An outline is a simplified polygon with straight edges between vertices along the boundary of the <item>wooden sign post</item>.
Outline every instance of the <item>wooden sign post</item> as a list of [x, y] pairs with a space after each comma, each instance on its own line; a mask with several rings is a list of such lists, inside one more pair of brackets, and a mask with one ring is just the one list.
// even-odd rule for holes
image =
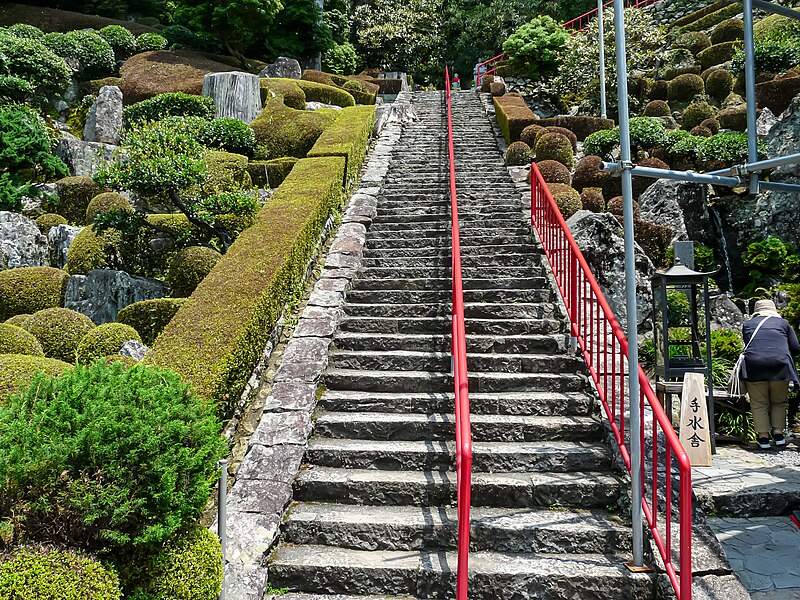
[[686, 373], [684, 376], [681, 401], [680, 422], [680, 440], [690, 460], [691, 466], [712, 466], [711, 439], [705, 389], [704, 375], [697, 373]]

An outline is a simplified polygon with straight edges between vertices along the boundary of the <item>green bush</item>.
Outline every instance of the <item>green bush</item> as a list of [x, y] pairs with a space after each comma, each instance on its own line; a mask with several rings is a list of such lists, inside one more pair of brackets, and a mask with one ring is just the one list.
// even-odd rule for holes
[[73, 551], [28, 547], [22, 547], [15, 550], [12, 555], [0, 556], [0, 596], [5, 600], [76, 600], [80, 599], [103, 600], [122, 600], [122, 594], [116, 573], [92, 558], [78, 554]]
[[33, 95], [34, 87], [31, 83], [17, 76], [4, 75], [0, 75], [0, 103], [8, 100], [15, 102], [21, 102]]
[[569, 33], [550, 16], [540, 15], [518, 28], [503, 44], [503, 51], [509, 55], [510, 65], [514, 71], [532, 78], [538, 78], [545, 75], [553, 74], [557, 70], [559, 53], [569, 38]]
[[140, 365], [128, 368], [120, 363], [97, 361], [89, 366], [78, 366], [55, 377], [39, 376], [29, 388], [9, 398], [8, 407], [0, 411], [0, 514], [15, 514], [17, 528], [36, 532], [38, 538], [56, 542], [69, 541], [90, 549], [125, 550], [156, 547], [199, 517], [209, 499], [218, 459], [226, 454], [226, 443], [221, 437], [213, 406], [197, 398], [177, 374]]
[[706, 120], [712, 118], [716, 115], [716, 109], [705, 102], [697, 102], [689, 105], [686, 109], [683, 114], [681, 126], [683, 130], [690, 130], [699, 125]]
[[5, 398], [9, 393], [22, 391], [34, 380], [39, 373], [44, 373], [55, 376], [71, 368], [71, 364], [55, 359], [19, 354], [0, 354], [0, 402], [0, 407], [4, 406]]
[[566, 136], [558, 133], [543, 133], [538, 137], [535, 149], [535, 153], [537, 161], [548, 160], [554, 160], [562, 164], [571, 169], [574, 163], [574, 155], [571, 142]]
[[95, 324], [87, 316], [72, 310], [64, 308], [49, 308], [35, 313], [25, 322], [25, 329], [33, 335], [40, 343], [46, 357], [60, 360], [70, 363], [74, 363], [76, 359], [76, 351], [80, 342], [86, 334], [95, 328]]
[[81, 364], [88, 364], [96, 359], [119, 353], [124, 343], [130, 341], [141, 342], [141, 338], [135, 329], [127, 325], [119, 323], [106, 323], [88, 331], [79, 342], [76, 351], [76, 361]]
[[238, 119], [225, 117], [211, 120], [203, 123], [198, 134], [198, 141], [206, 147], [251, 157], [255, 151], [256, 139], [253, 130], [245, 123]]
[[205, 119], [214, 119], [216, 109], [212, 98], [178, 92], [166, 92], [128, 106], [124, 108], [124, 119], [127, 126], [136, 123], [158, 121], [170, 116], [187, 117], [199, 117]]
[[701, 64], [703, 70], [708, 69], [714, 66], [722, 64], [734, 58], [737, 49], [740, 45], [740, 42], [726, 42], [713, 45], [699, 53], [697, 57]]
[[693, 74], [683, 74], [675, 78], [668, 83], [668, 99], [678, 101], [688, 101], [698, 94], [703, 94], [705, 90], [705, 85], [703, 80], [699, 75]]
[[358, 57], [355, 48], [348, 42], [340, 44], [335, 43], [322, 54], [322, 66], [324, 70], [333, 73], [343, 75], [348, 75], [354, 73], [358, 66]]
[[136, 37], [127, 29], [119, 25], [109, 25], [100, 29], [98, 32], [111, 46], [117, 61], [122, 61], [139, 51]]
[[770, 288], [770, 282], [778, 279], [783, 275], [786, 258], [795, 253], [794, 247], [788, 244], [784, 244], [779, 238], [771, 236], [762, 241], [750, 243], [742, 257], [745, 268], [748, 269], [751, 282], [751, 289], [763, 285]]
[[[716, 161], [728, 163], [732, 163], [745, 161], [748, 153], [747, 144], [747, 138], [746, 134], [737, 132], [723, 132], [715, 135], [702, 141], [699, 148], [699, 157], [705, 161]], [[763, 143], [761, 143], [759, 152], [763, 154]]]
[[547, 185], [559, 210], [565, 220], [570, 218], [574, 214], [582, 208], [580, 194], [576, 190], [565, 184], [554, 183]]
[[249, 161], [247, 168], [254, 186], [264, 188], [277, 188], [285, 179], [299, 159], [292, 157], [283, 157], [266, 161]]
[[104, 192], [94, 197], [89, 203], [86, 210], [86, 224], [92, 224], [97, 215], [116, 211], [132, 212], [133, 208], [129, 201], [123, 196], [114, 192]]
[[129, 305], [121, 310], [117, 315], [118, 322], [131, 326], [138, 332], [144, 344], [151, 346], [180, 308], [190, 301], [185, 298], [160, 298], [137, 302]]
[[260, 114], [251, 124], [256, 137], [256, 159], [267, 160], [289, 156], [299, 158], [305, 157], [324, 130], [334, 122], [338, 116], [337, 111], [329, 110], [306, 111], [288, 108], [277, 98], [268, 101]]
[[634, 223], [636, 241], [641, 247], [645, 253], [657, 267], [662, 266], [665, 262], [666, 253], [674, 236], [674, 233], [671, 227], [643, 220], [639, 220]]
[[634, 117], [630, 119], [630, 134], [631, 146], [633, 151], [642, 150], [647, 150], [662, 146], [666, 140], [666, 131], [662, 120], [657, 118], [645, 117]]
[[63, 306], [66, 286], [69, 275], [63, 270], [50, 267], [23, 267], [0, 271], [0, 320], [4, 321], [16, 315], [33, 313], [48, 308]]
[[286, 107], [304, 111], [306, 107], [306, 97], [305, 93], [296, 80], [292, 79], [278, 78], [260, 78], [260, 85], [262, 102], [266, 103], [273, 98], [281, 99]]
[[98, 231], [92, 227], [85, 227], [80, 231], [71, 244], [68, 251], [66, 269], [71, 275], [84, 275], [93, 270], [99, 269], [120, 267], [122, 260], [121, 253], [122, 237], [118, 230], [110, 229]]
[[161, 33], [167, 40], [170, 49], [200, 49], [204, 46], [202, 38], [188, 28], [181, 25], [170, 25], [162, 30]]
[[744, 39], [744, 27], [742, 19], [731, 18], [723, 21], [716, 25], [710, 35], [710, 41], [714, 44], [718, 44], [727, 42], [731, 42]]
[[507, 143], [520, 140], [521, 132], [529, 126], [535, 124], [538, 118], [530, 109], [522, 98], [518, 96], [505, 95], [492, 97], [495, 108], [497, 121], [503, 133]]
[[[769, 39], [755, 43], [754, 58], [755, 69], [757, 73], [781, 73], [800, 64], [800, 44], [796, 38], [781, 38], [777, 39]], [[745, 72], [745, 57], [743, 49], [736, 49], [732, 59], [731, 70], [734, 75], [739, 75]]]
[[29, 314], [20, 314], [9, 318], [4, 323], [9, 325], [13, 325], [24, 329], [24, 325], [27, 320], [31, 315]]
[[[717, 264], [713, 249], [700, 243], [695, 242], [694, 247], [694, 266], [695, 270], [703, 272], [711, 272], [717, 269]], [[670, 268], [674, 263], [674, 250], [671, 246], [667, 253], [666, 259], [666, 263]]]
[[16, 23], [5, 28], [5, 32], [9, 33], [15, 37], [20, 38], [24, 38], [38, 40], [42, 40], [45, 34], [42, 30], [35, 26], [24, 23]]
[[734, 78], [731, 72], [722, 69], [717, 69], [709, 73], [705, 81], [705, 90], [714, 100], [722, 101], [731, 93], [734, 83]]
[[171, 284], [173, 297], [189, 297], [197, 286], [211, 271], [220, 259], [221, 255], [213, 249], [199, 246], [182, 249], [172, 260], [167, 276], [167, 281]]
[[366, 155], [375, 120], [375, 106], [357, 106], [343, 109], [333, 124], [324, 130], [307, 155], [308, 157], [341, 156], [345, 158], [345, 184], [349, 185], [356, 180]]
[[206, 180], [201, 186], [204, 193], [200, 196], [215, 194], [222, 192], [231, 192], [251, 188], [252, 184], [247, 169], [247, 156], [220, 151], [212, 151], [205, 154], [202, 159], [208, 173]]
[[0, 323], [0, 354], [18, 354], [34, 356], [44, 356], [42, 346], [34, 336], [20, 326], [4, 323]]
[[544, 127], [537, 125], [529, 125], [524, 128], [520, 134], [520, 141], [526, 144], [531, 148], [535, 147], [535, 144], [539, 134], [544, 130]]
[[147, 32], [139, 35], [136, 39], [137, 46], [139, 52], [156, 51], [165, 49], [167, 47], [168, 43], [167, 39], [163, 36], [157, 33]]
[[297, 85], [302, 89], [308, 102], [319, 102], [338, 106], [342, 107], [355, 106], [355, 100], [352, 94], [347, 91], [332, 85], [328, 85], [305, 79], [310, 75], [307, 69], [303, 74], [303, 79], [299, 80], [295, 80]]
[[65, 33], [48, 33], [44, 39], [44, 44], [60, 57], [76, 61], [80, 68], [80, 72], [82, 76], [89, 79], [108, 75], [114, 72], [116, 67], [114, 52], [113, 48], [103, 37], [93, 30], [76, 30]]
[[691, 312], [690, 302], [686, 294], [680, 291], [667, 291], [667, 316], [668, 324], [673, 327], [677, 327], [686, 326], [688, 318]]
[[646, 106], [643, 112], [643, 116], [652, 117], [671, 116], [671, 110], [669, 104], [663, 100], [651, 100]]
[[580, 196], [582, 208], [589, 211], [597, 213], [603, 212], [605, 209], [605, 200], [604, 200], [601, 188], [596, 188], [588, 187], [583, 189]]
[[666, 141], [664, 145], [667, 155], [673, 160], [685, 160], [694, 161], [698, 156], [700, 146], [702, 139], [684, 130], [675, 130], [667, 132]]
[[530, 147], [524, 142], [520, 141], [516, 141], [509, 145], [505, 155], [505, 166], [521, 166], [530, 164], [532, 157], [532, 152]]
[[618, 127], [611, 130], [604, 130], [596, 132], [588, 136], [584, 141], [584, 151], [587, 156], [597, 156], [603, 159], [610, 159], [612, 150], [620, 144]]
[[80, 224], [85, 223], [87, 209], [91, 200], [99, 191], [92, 178], [84, 176], [73, 176], [63, 178], [56, 182], [57, 204], [53, 207], [71, 223]]
[[217, 265], [193, 293], [191, 302], [182, 307], [156, 341], [144, 362], [174, 370], [193, 383], [201, 396], [218, 401], [221, 412], [226, 412], [239, 397], [247, 379], [287, 302], [300, 293], [308, 262], [314, 253], [323, 225], [334, 210], [341, 207], [344, 161], [340, 156], [300, 160], [269, 202], [257, 215], [255, 224], [240, 236]]
[[614, 121], [610, 119], [605, 119], [597, 117], [578, 115], [561, 115], [554, 117], [541, 119], [536, 123], [542, 127], [548, 127], [552, 126], [561, 127], [570, 131], [576, 136], [577, 140], [583, 141], [589, 135], [597, 131], [614, 129]]
[[710, 129], [703, 126], [697, 125], [699, 126], [693, 127], [690, 131], [690, 133], [695, 136], [702, 137], [710, 137], [714, 135]]
[[40, 230], [44, 235], [48, 235], [50, 229], [59, 225], [68, 224], [67, 219], [60, 215], [53, 213], [46, 213], [36, 218], [36, 223]]
[[8, 74], [23, 79], [33, 87], [34, 93], [43, 98], [50, 94], [63, 92], [69, 85], [72, 72], [64, 59], [53, 52], [38, 40], [19, 38], [9, 35], [4, 35], [0, 31], [0, 55], [4, 58], [0, 64]]
[[742, 351], [743, 345], [741, 336], [738, 332], [730, 330], [717, 330], [711, 332], [711, 343], [712, 357], [724, 359], [735, 363]]

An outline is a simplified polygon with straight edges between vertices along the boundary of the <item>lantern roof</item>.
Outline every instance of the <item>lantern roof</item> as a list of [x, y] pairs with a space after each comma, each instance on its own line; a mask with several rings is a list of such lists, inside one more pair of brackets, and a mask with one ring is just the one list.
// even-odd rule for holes
[[661, 272], [657, 272], [652, 276], [651, 280], [654, 284], [662, 280], [666, 283], [698, 283], [711, 276], [719, 272], [719, 269], [709, 272], [700, 272], [689, 268], [681, 263], [680, 259], [676, 256], [674, 265], [666, 271]]

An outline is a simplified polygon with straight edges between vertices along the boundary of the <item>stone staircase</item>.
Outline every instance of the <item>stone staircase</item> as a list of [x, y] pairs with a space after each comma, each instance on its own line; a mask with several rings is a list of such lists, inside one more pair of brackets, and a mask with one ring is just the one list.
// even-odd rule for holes
[[[282, 539], [268, 566], [271, 586], [291, 588], [286, 600], [341, 598], [451, 598], [455, 596], [456, 531], [453, 393], [450, 372], [450, 228], [445, 104], [441, 92], [415, 93], [414, 108], [421, 120], [405, 129], [370, 227], [360, 279], [346, 297], [345, 313], [334, 341], [314, 429], [283, 529]], [[489, 123], [474, 93], [454, 93], [454, 131], [462, 246], [474, 457], [469, 598], [636, 599], [653, 597], [653, 582], [647, 575], [632, 575], [624, 566], [631, 530], [605, 508], [616, 503], [623, 489], [581, 361], [566, 352], [567, 328], [523, 214], [524, 204], [502, 164]]]

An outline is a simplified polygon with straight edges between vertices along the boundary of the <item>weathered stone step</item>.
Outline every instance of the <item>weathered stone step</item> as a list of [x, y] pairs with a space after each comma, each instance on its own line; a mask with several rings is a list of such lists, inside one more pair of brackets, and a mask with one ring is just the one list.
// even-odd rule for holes
[[[420, 290], [449, 290], [453, 287], [451, 279], [442, 277], [438, 278], [428, 277], [398, 279], [391, 277], [372, 277], [368, 270], [355, 284], [355, 289], [364, 290], [394, 290], [401, 291]], [[463, 291], [472, 290], [502, 289], [511, 290], [540, 290], [551, 291], [549, 281], [544, 277], [489, 277], [485, 278], [471, 277], [465, 275], [463, 279]]]
[[316, 594], [294, 593], [279, 593], [268, 594], [264, 596], [264, 600], [417, 600], [412, 596], [387, 596], [383, 595], [379, 596], [359, 596], [335, 594]]
[[[425, 506], [454, 505], [456, 500], [456, 472], [440, 470], [420, 471], [361, 469], [343, 469], [309, 465], [304, 465], [295, 481], [295, 500], [305, 501], [394, 506], [403, 505], [421, 505]], [[513, 508], [525, 508], [559, 506], [588, 509], [604, 507], [616, 501], [624, 486], [620, 478], [607, 472], [561, 473], [530, 472], [526, 473], [487, 473], [475, 472], [472, 479], [472, 506], [487, 506]]]
[[[298, 503], [291, 508], [289, 517], [282, 527], [286, 541], [293, 544], [318, 544], [366, 550], [394, 550], [453, 549], [457, 540], [457, 511], [452, 507], [443, 507], [435, 511], [420, 507], [402, 506], [360, 506], [324, 503], [320, 504]], [[470, 539], [472, 551], [554, 553], [613, 553], [631, 542], [630, 529], [609, 518], [608, 514], [597, 511], [569, 511], [527, 510], [477, 507], [472, 509]]]
[[[442, 199], [438, 201], [432, 201], [428, 198], [417, 202], [413, 202], [406, 200], [395, 203], [388, 203], [382, 200], [377, 210], [377, 215], [382, 217], [395, 216], [401, 217], [406, 216], [430, 216], [450, 220], [450, 211], [451, 205], [449, 199]], [[459, 217], [481, 214], [491, 215], [512, 213], [516, 217], [520, 217], [520, 207], [518, 202], [504, 202], [496, 201], [489, 203], [476, 203], [464, 204], [459, 198]]]
[[[363, 469], [400, 470], [434, 470], [455, 468], [455, 442], [431, 439], [422, 441], [408, 440], [377, 441], [369, 439], [316, 438], [310, 441], [306, 454], [306, 461], [320, 466]], [[473, 468], [475, 472], [568, 472], [608, 470], [612, 464], [612, 455], [607, 445], [584, 442], [547, 441], [543, 442], [484, 442], [476, 440], [473, 449]]]
[[[533, 253], [521, 254], [513, 254], [507, 253], [492, 256], [488, 254], [461, 254], [462, 270], [495, 267], [524, 267], [540, 269], [538, 260]], [[392, 256], [388, 254], [379, 258], [363, 258], [362, 263], [362, 268], [407, 268], [412, 267], [435, 268], [451, 268], [452, 261], [449, 250], [445, 256]], [[540, 270], [535, 274], [542, 274]]]
[[[397, 214], [383, 214], [379, 211], [377, 215], [373, 220], [373, 227], [382, 224], [396, 224], [439, 223], [443, 222], [450, 223], [451, 219], [448, 213], [433, 211], [427, 211], [423, 213]], [[522, 219], [518, 209], [510, 207], [507, 211], [500, 209], [475, 212], [471, 211], [459, 212], [459, 218], [462, 230], [473, 222], [479, 220], [483, 222], [487, 219], [491, 219], [496, 222], [501, 223], [512, 221], [521, 223]]]
[[[344, 350], [373, 351], [394, 351], [398, 350], [432, 352], [449, 352], [451, 342], [449, 334], [443, 331], [440, 335], [431, 334], [359, 333], [339, 332], [334, 341], [334, 347]], [[548, 353], [563, 353], [566, 346], [566, 336], [562, 334], [552, 335], [506, 335], [502, 336], [480, 335], [468, 335], [466, 340], [468, 353], [477, 352], [487, 352], [525, 354]]]
[[[451, 265], [439, 265], [426, 266], [398, 266], [362, 268], [362, 280], [368, 280], [382, 279], [389, 280], [400, 280], [404, 281], [422, 279], [437, 279], [450, 278], [452, 270]], [[531, 267], [527, 265], [505, 266], [467, 266], [462, 264], [462, 276], [465, 281], [469, 279], [491, 279], [512, 278], [517, 280], [544, 275], [543, 269]]]
[[[423, 414], [326, 412], [318, 415], [314, 434], [332, 438], [371, 440], [446, 441], [455, 439], [455, 417], [451, 414]], [[471, 428], [474, 441], [495, 442], [527, 442], [551, 440], [562, 441], [597, 441], [602, 435], [604, 430], [601, 422], [593, 417], [579, 416], [562, 417], [557, 416], [509, 415], [472, 415]]]
[[[339, 326], [342, 331], [367, 333], [434, 334], [448, 332], [451, 325], [451, 319], [447, 317], [374, 317], [346, 316], [340, 320]], [[559, 333], [566, 330], [566, 325], [559, 319], [521, 319], [465, 318], [466, 334], [494, 335], [498, 336], [507, 335], [530, 335]]]
[[[391, 231], [398, 231], [402, 232], [419, 230], [433, 232], [450, 231], [451, 223], [449, 219], [430, 221], [414, 222], [406, 220], [396, 220], [384, 221], [376, 219], [371, 227], [371, 231], [384, 233]], [[522, 218], [496, 218], [483, 215], [473, 218], [460, 223], [460, 230], [465, 237], [468, 232], [482, 231], [491, 232], [500, 229], [512, 229], [521, 227]]]
[[[452, 379], [448, 374], [423, 371], [408, 371], [404, 372], [373, 370], [375, 371], [339, 369], [328, 369], [324, 377], [327, 388], [334, 389], [385, 392], [442, 392], [452, 390]], [[546, 391], [572, 392], [585, 390], [587, 379], [582, 375], [567, 373], [562, 374], [550, 373], [469, 373], [469, 390], [477, 392]]]
[[[405, 236], [398, 232], [376, 232], [370, 231], [367, 243], [367, 248], [436, 247], [451, 247], [451, 243], [448, 230], [445, 235], [443, 232], [418, 231]], [[463, 249], [471, 246], [476, 247], [499, 245], [532, 245], [530, 231], [526, 228], [519, 228], [515, 230], [482, 232], [478, 234], [472, 233], [468, 236], [462, 236], [461, 243]]]
[[[578, 392], [565, 393], [553, 392], [499, 392], [495, 393], [470, 393], [470, 408], [473, 415], [483, 414], [487, 415], [502, 414], [560, 416], [577, 415], [590, 415], [594, 409], [594, 401], [589, 394]], [[325, 410], [341, 412], [395, 412], [404, 414], [425, 412], [434, 413], [448, 413], [453, 411], [454, 405], [453, 393], [408, 393], [404, 394], [373, 392], [326, 390], [319, 401], [319, 407]]]
[[[450, 303], [414, 304], [399, 304], [359, 303], [349, 302], [344, 306], [345, 314], [352, 316], [383, 317], [445, 317], [451, 315], [451, 308]], [[539, 319], [553, 317], [555, 308], [552, 303], [465, 303], [465, 317], [470, 318], [527, 319]]]
[[[449, 264], [451, 256], [451, 249], [450, 244], [437, 246], [403, 248], [397, 247], [386, 249], [382, 249], [371, 247], [374, 240], [370, 240], [370, 244], [364, 250], [364, 265], [374, 264], [366, 261], [385, 260], [400, 260], [406, 258], [414, 259], [439, 258], [446, 260]], [[542, 253], [530, 243], [497, 245], [492, 244], [482, 245], [461, 245], [462, 260], [465, 265], [467, 260], [494, 259], [502, 255], [525, 256], [534, 258], [538, 265], [541, 261]]]

